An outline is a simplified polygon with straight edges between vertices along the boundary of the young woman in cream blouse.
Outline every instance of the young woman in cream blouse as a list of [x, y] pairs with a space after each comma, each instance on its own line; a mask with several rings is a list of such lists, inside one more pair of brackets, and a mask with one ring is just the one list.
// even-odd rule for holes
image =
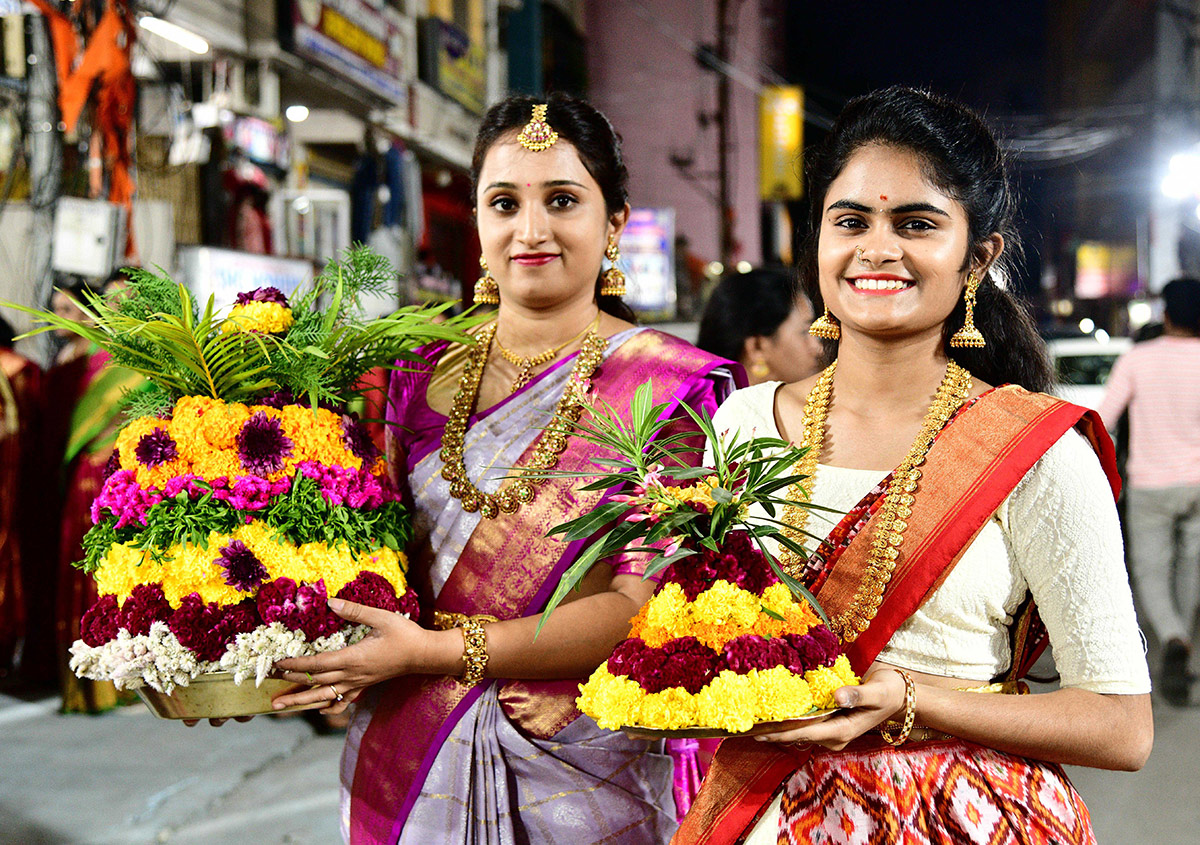
[[[891, 87], [850, 102], [809, 170], [814, 226], [804, 277], [823, 313], [813, 330], [836, 342], [836, 362], [821, 374], [791, 385], [772, 381], [737, 392], [717, 411], [717, 432], [780, 436], [811, 447], [805, 496], [835, 512], [796, 512], [815, 556], [781, 561], [816, 590], [864, 683], [836, 691], [842, 711], [821, 722], [722, 744], [704, 788], [674, 842], [948, 842], [1079, 843], [1095, 841], [1086, 809], [1058, 764], [1137, 770], [1149, 756], [1153, 738], [1148, 675], [1124, 566], [1110, 442], [1091, 413], [1040, 393], [1051, 380], [1044, 349], [1027, 315], [995, 281], [1005, 277], [1016, 251], [1014, 202], [1000, 149], [979, 117], [959, 104], [913, 89]], [[1062, 685], [1050, 693], [1028, 695], [1016, 681], [1040, 651], [1048, 633]]]

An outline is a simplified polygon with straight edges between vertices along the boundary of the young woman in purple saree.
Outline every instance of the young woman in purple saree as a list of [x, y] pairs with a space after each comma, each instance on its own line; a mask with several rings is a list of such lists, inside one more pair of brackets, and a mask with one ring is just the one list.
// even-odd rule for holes
[[424, 626], [353, 604], [334, 609], [376, 627], [372, 637], [341, 652], [280, 663], [288, 679], [312, 686], [278, 702], [329, 700], [332, 713], [359, 699], [342, 762], [344, 834], [351, 843], [659, 843], [675, 830], [671, 759], [660, 745], [601, 730], [573, 707], [578, 684], [627, 633], [630, 618], [652, 592], [635, 559], [618, 558], [589, 577], [534, 638], [541, 609], [564, 571], [586, 546], [545, 537], [549, 527], [594, 508], [608, 493], [579, 491], [574, 481], [522, 479], [520, 468], [584, 469], [599, 454], [549, 426], [552, 419], [576, 419], [589, 401], [626, 409], [637, 386], [652, 379], [656, 401], [667, 401], [683, 425], [682, 404], [711, 413], [733, 386], [736, 366], [671, 337], [632, 325], [619, 298], [623, 281], [612, 270], [600, 275], [602, 254], [614, 261], [617, 241], [629, 213], [618, 139], [605, 118], [582, 101], [554, 94], [546, 104], [514, 97], [494, 107], [484, 119], [474, 159], [475, 193], [484, 267], [475, 299], [499, 298], [498, 318], [478, 331], [475, 347], [435, 346], [425, 350], [426, 364], [395, 374], [389, 391], [389, 462], [415, 509], [412, 577], [425, 602]]

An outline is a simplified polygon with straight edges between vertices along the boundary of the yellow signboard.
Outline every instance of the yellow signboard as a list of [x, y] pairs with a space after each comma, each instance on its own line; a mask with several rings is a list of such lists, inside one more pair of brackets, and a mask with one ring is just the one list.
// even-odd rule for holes
[[800, 86], [764, 86], [760, 96], [760, 196], [763, 201], [779, 201], [800, 199], [803, 194], [802, 169], [804, 94]]

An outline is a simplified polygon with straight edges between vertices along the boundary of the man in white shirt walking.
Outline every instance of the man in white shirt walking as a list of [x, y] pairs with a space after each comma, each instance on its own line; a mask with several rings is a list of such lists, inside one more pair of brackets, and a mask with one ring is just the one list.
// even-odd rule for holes
[[1200, 279], [1177, 279], [1164, 286], [1164, 335], [1133, 347], [1115, 363], [1099, 413], [1111, 431], [1127, 406], [1130, 412], [1130, 452], [1127, 467], [1127, 514], [1132, 579], [1146, 619], [1165, 649], [1159, 685], [1166, 701], [1179, 707], [1188, 704], [1190, 680], [1188, 670], [1193, 622], [1200, 596]]

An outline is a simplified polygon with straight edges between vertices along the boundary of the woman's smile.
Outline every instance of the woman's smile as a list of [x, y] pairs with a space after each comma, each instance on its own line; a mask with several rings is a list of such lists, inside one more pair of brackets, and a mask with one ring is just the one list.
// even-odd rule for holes
[[523, 266], [534, 267], [539, 267], [547, 264], [559, 257], [557, 253], [539, 253], [523, 253], [517, 254], [512, 257], [513, 262]]
[[846, 281], [855, 292], [870, 295], [894, 295], [915, 287], [915, 280], [893, 274], [883, 273], [867, 273], [847, 278]]

